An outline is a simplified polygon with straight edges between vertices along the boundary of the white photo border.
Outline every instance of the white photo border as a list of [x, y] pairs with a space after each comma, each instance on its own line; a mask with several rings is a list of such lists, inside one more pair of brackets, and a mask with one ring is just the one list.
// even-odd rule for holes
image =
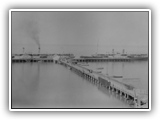
[[[151, 10], [149, 9], [10, 9], [9, 12], [9, 110], [12, 111], [150, 111], [151, 109]], [[112, 11], [119, 12], [135, 12], [139, 11], [143, 12], [148, 12], [148, 33], [148, 52], [149, 56], [148, 69], [148, 80], [149, 86], [148, 84], [149, 90], [149, 99], [148, 108], [113, 108], [12, 108], [12, 101], [11, 88], [12, 70], [11, 64], [12, 65], [11, 57], [12, 53], [12, 48], [11, 37], [12, 33], [11, 28], [12, 23], [11, 22], [12, 16], [12, 12], [16, 12], [17, 11], [21, 11], [21, 12], [25, 11], [30, 12], [28, 11], [41, 12], [47, 12], [51, 11], [55, 12], [62, 11], [68, 11], [66, 12], [72, 11], [76, 11], [83, 12], [81, 11], [92, 12], [110, 12], [108, 11], [114, 12]]]

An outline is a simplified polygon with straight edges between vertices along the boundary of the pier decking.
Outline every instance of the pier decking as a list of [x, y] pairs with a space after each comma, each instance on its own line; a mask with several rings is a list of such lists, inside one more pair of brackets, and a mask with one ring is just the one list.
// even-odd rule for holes
[[95, 82], [96, 83], [101, 85], [102, 86], [103, 86], [112, 91], [115, 92], [121, 96], [122, 96], [129, 100], [132, 100], [134, 105], [139, 108], [144, 107], [143, 104], [146, 105], [148, 101], [148, 97], [147, 93], [146, 93], [143, 91], [132, 86], [122, 82], [116, 80], [106, 75], [104, 75], [100, 73], [98, 73], [90, 69], [88, 69], [82, 66], [77, 64], [73, 64], [69, 62], [65, 61], [60, 61], [60, 65], [61, 64], [69, 68], [69, 69], [74, 71], [81, 76], [82, 76]]

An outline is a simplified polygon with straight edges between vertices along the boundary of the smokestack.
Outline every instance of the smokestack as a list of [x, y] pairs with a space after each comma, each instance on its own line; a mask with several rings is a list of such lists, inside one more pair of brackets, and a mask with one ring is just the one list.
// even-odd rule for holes
[[124, 48], [122, 52], [124, 55], [125, 51]]
[[112, 49], [112, 54], [114, 54], [114, 49]]
[[39, 55], [40, 53], [40, 47], [37, 49], [39, 49], [38, 52]]

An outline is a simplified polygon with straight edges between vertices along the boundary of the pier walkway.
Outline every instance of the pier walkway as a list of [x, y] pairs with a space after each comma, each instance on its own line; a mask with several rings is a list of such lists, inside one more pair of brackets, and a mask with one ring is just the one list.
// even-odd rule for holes
[[125, 97], [128, 100], [132, 100], [134, 105], [139, 108], [144, 107], [148, 102], [148, 94], [141, 90], [134, 87], [135, 86], [129, 85], [128, 84], [115, 80], [115, 79], [110, 77], [110, 76], [99, 73], [96, 72], [90, 69], [86, 68], [83, 66], [76, 64], [74, 64], [70, 62], [63, 60], [65, 61], [60, 60], [59, 62], [63, 65], [79, 74], [81, 76], [86, 77], [86, 78], [91, 80], [98, 84], [99, 84], [114, 92], [115, 92], [121, 96]]

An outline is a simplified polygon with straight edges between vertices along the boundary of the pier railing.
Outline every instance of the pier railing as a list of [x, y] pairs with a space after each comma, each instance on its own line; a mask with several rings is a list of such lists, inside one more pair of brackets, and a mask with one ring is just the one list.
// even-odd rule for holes
[[105, 87], [108, 88], [108, 89], [113, 91], [120, 95], [126, 97], [124, 98], [132, 100], [136, 107], [143, 107], [143, 105], [147, 105], [148, 99], [148, 94], [143, 92], [141, 92], [141, 90], [137, 88], [136, 88], [133, 86], [126, 83], [124, 83], [120, 81], [114, 80], [116, 79], [109, 77], [111, 76], [104, 75], [100, 73], [98, 73], [90, 69], [86, 68], [83, 66], [76, 64], [74, 64], [70, 62], [64, 61], [60, 61], [60, 65], [61, 64], [69, 68], [70, 69], [75, 71], [79, 73], [83, 76], [93, 80], [97, 83], [100, 84]]

